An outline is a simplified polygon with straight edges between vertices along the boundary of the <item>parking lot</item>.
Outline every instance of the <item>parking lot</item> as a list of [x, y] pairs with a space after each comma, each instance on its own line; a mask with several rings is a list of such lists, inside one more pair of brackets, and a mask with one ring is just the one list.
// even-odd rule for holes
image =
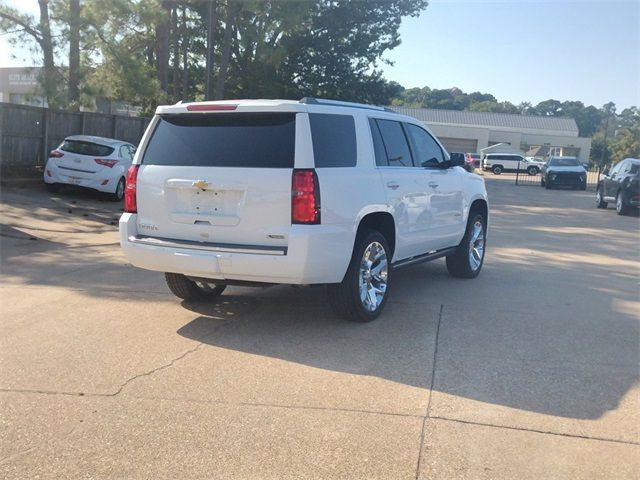
[[369, 324], [353, 324], [333, 317], [320, 287], [228, 288], [217, 303], [181, 304], [166, 288], [162, 274], [131, 268], [120, 253], [116, 231], [120, 206], [88, 193], [47, 194], [39, 184], [2, 188], [2, 251], [0, 363], [0, 478], [343, 478], [347, 479], [482, 478], [637, 478], [640, 469], [639, 284], [638, 216], [620, 217], [612, 210], [596, 210], [592, 191], [550, 190], [513, 184], [511, 179], [487, 176], [491, 207], [488, 251], [483, 272], [475, 281], [449, 278], [443, 259], [399, 272], [383, 317]]

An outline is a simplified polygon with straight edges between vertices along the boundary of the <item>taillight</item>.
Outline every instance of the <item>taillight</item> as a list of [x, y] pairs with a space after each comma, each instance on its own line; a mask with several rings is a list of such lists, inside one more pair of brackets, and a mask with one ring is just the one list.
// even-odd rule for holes
[[63, 157], [64, 155], [64, 153], [63, 153], [58, 150], [52, 150], [49, 155], [49, 157], [58, 158]]
[[128, 170], [126, 180], [125, 190], [124, 197], [124, 208], [125, 212], [130, 213], [137, 213], [137, 177], [139, 165], [131, 165]]
[[93, 160], [96, 162], [95, 163], [111, 168], [118, 163], [118, 160], [103, 159], [97, 158]]
[[320, 224], [320, 196], [319, 185], [316, 172], [312, 169], [294, 169], [292, 179], [292, 201], [291, 218], [292, 224]]

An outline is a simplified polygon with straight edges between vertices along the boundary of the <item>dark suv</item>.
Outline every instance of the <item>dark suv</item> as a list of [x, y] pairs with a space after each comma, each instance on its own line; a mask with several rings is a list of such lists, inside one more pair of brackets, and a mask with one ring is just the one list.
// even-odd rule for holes
[[636, 208], [640, 207], [640, 181], [639, 177], [640, 167], [640, 159], [627, 158], [617, 163], [609, 172], [605, 171], [598, 183], [596, 194], [596, 204], [598, 208], [606, 208], [609, 202], [615, 202], [617, 214], [622, 215], [627, 214], [632, 207]]

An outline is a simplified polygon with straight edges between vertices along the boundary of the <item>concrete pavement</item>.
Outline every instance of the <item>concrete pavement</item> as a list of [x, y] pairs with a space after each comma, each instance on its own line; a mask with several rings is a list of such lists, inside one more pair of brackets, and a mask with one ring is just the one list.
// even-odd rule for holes
[[488, 178], [492, 213], [486, 265], [478, 280], [468, 281], [449, 278], [442, 260], [399, 272], [385, 314], [374, 323], [359, 325], [334, 318], [319, 288], [228, 288], [217, 304], [181, 303], [167, 291], [161, 274], [134, 269], [120, 255], [115, 221], [120, 207], [89, 193], [66, 192], [53, 196], [38, 188], [2, 190], [0, 364], [0, 477], [5, 478], [410, 478], [637, 478], [640, 473], [640, 413], [638, 379], [640, 307], [638, 291], [639, 219], [593, 208], [593, 192], [551, 191]]

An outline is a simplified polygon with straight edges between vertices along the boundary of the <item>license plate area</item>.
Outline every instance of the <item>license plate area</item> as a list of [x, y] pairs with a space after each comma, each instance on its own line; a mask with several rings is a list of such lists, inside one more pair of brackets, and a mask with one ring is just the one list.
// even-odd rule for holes
[[244, 189], [230, 187], [194, 188], [190, 182], [187, 186], [182, 182], [174, 182], [167, 186], [165, 194], [166, 203], [171, 220], [178, 223], [229, 226], [237, 225], [240, 221], [240, 214], [244, 201]]

